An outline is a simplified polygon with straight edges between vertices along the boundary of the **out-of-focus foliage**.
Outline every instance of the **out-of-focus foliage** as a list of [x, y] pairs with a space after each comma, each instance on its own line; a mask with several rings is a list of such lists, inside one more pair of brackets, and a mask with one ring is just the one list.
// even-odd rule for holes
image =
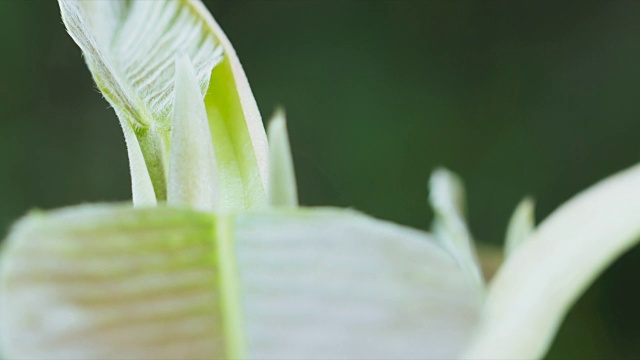
[[[237, 49], [263, 115], [267, 117], [278, 103], [285, 106], [302, 204], [351, 206], [378, 217], [421, 228], [429, 226], [426, 184], [431, 169], [444, 164], [466, 179], [470, 228], [482, 241], [500, 243], [511, 212], [526, 193], [535, 197], [539, 219], [547, 215], [553, 208], [597, 180], [639, 161], [640, 106], [636, 87], [640, 80], [640, 2], [602, 2], [356, 1], [204, 1]], [[12, 222], [32, 207], [51, 208], [83, 202], [122, 200], [131, 197], [126, 151], [117, 119], [95, 88], [78, 49], [64, 32], [56, 2], [1, 1], [0, 6], [0, 44], [0, 107], [2, 118], [0, 136], [0, 228], [3, 233]], [[608, 270], [571, 312], [548, 358], [639, 357], [640, 290], [636, 289], [640, 252], [637, 248]]]

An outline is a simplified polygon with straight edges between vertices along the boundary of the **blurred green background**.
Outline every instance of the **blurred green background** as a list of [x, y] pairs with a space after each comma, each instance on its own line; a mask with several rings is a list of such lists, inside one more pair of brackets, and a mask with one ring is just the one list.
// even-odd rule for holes
[[[426, 229], [431, 216], [426, 203], [426, 184], [430, 171], [441, 164], [459, 173], [467, 184], [470, 224], [478, 240], [501, 244], [509, 214], [524, 194], [537, 198], [539, 220], [577, 192], [600, 179], [640, 161], [640, 102], [637, 97], [640, 80], [640, 2], [565, 1], [244, 1], [205, 1], [233, 43], [243, 63], [263, 115], [266, 119], [279, 103], [287, 109], [301, 200], [306, 205], [335, 205], [353, 207], [375, 216]], [[0, 133], [0, 232], [4, 232], [13, 221], [34, 207], [46, 209], [86, 202], [129, 200], [130, 196], [128, 170], [124, 141], [115, 115], [95, 89], [78, 49], [64, 30], [55, 1], [4, 1], [0, 1], [0, 107], [2, 122]], [[640, 248], [636, 247], [605, 273], [571, 311], [548, 358], [640, 358]]]

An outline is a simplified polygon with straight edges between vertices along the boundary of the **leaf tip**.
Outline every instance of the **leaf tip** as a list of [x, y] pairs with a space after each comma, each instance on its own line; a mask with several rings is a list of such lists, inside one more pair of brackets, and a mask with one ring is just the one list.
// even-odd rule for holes
[[168, 196], [168, 204], [187, 205], [202, 210], [214, 210], [217, 205], [219, 184], [216, 158], [204, 102], [201, 95], [195, 71], [189, 58], [185, 55], [177, 55], [175, 62], [175, 99], [171, 137], [171, 147], [169, 157]]
[[534, 231], [535, 225], [535, 201], [531, 196], [527, 196], [520, 202], [514, 211], [508, 225], [505, 244], [505, 253], [508, 255], [512, 254], [517, 248], [529, 238]]
[[268, 137], [270, 145], [269, 159], [270, 165], [268, 188], [268, 201], [271, 206], [298, 207], [298, 198], [294, 167], [290, 147], [287, 131], [285, 110], [280, 107], [276, 109], [268, 126]]

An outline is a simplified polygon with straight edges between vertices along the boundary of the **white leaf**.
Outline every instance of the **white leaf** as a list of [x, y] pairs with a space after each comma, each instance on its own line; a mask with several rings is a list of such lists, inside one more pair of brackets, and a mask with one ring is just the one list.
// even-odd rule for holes
[[[166, 200], [171, 125], [174, 100], [174, 62], [178, 53], [187, 56], [193, 65], [201, 98], [204, 98], [207, 117], [217, 159], [220, 210], [227, 211], [264, 207], [267, 178], [268, 148], [266, 136], [257, 106], [244, 73], [233, 48], [223, 32], [199, 0], [107, 1], [59, 0], [63, 20], [70, 34], [83, 51], [85, 59], [99, 88], [118, 114], [129, 149], [134, 201], [148, 199], [149, 186], [141, 186], [149, 181], [138, 177], [149, 177], [157, 201], [161, 202]], [[144, 161], [139, 161], [140, 155], [139, 148]], [[142, 200], [144, 206], [151, 202]]]
[[284, 111], [278, 110], [272, 119], [269, 125], [270, 158], [268, 202], [270, 206], [281, 207], [298, 207], [298, 198], [295, 174], [292, 157], [287, 132]]
[[223, 50], [196, 11], [184, 1], [157, 0], [153, 1], [94, 1], [60, 0], [61, 14], [70, 34], [81, 48], [91, 69], [97, 84], [122, 118], [138, 128], [146, 129], [154, 126], [168, 131], [170, 127], [170, 116], [174, 99], [174, 62], [177, 54], [184, 54], [190, 58], [194, 66], [202, 96], [207, 89], [212, 68], [222, 60]]
[[174, 111], [173, 115], [174, 119], [172, 129], [168, 184], [168, 204], [176, 206], [187, 206], [200, 210], [212, 210], [216, 209], [219, 184], [214, 150], [204, 103], [200, 96], [196, 76], [192, 65], [186, 56], [181, 56], [176, 61], [176, 94]]
[[507, 230], [505, 245], [505, 251], [506, 255], [510, 255], [523, 243], [527, 240], [534, 231], [535, 225], [534, 209], [535, 207], [533, 199], [527, 197], [521, 201], [515, 210], [510, 220]]
[[0, 345], [4, 359], [208, 359], [225, 357], [225, 343], [217, 267], [220, 262], [214, 239], [216, 224], [213, 215], [159, 207], [133, 210], [130, 206], [94, 205], [66, 209], [44, 214], [32, 214], [19, 223], [6, 241], [0, 261]]
[[[197, 11], [185, 1], [158, 0], [150, 1], [125, 1], [121, 0], [103, 1], [59, 0], [62, 17], [69, 33], [82, 50], [86, 61], [100, 90], [115, 109], [125, 133], [132, 129], [139, 142], [158, 200], [166, 200], [166, 174], [171, 116], [174, 99], [174, 64], [177, 54], [186, 54], [194, 65], [202, 97], [208, 87], [212, 68], [223, 59], [223, 50]], [[132, 177], [141, 174], [142, 170], [132, 169]], [[130, 149], [133, 139], [127, 139]], [[143, 182], [133, 178], [133, 184]], [[138, 163], [131, 160], [131, 165]], [[134, 194], [134, 199], [141, 196]]]
[[483, 296], [455, 261], [428, 234], [373, 219], [350, 211], [330, 209], [284, 211], [248, 214], [236, 217], [161, 207], [134, 210], [127, 206], [92, 205], [34, 214], [19, 223], [7, 240], [0, 259], [0, 346], [6, 359], [149, 359], [278, 358], [448, 358], [459, 353], [476, 324]]
[[452, 257], [427, 234], [344, 210], [303, 208], [298, 210], [241, 215], [236, 222], [236, 248], [240, 278], [240, 291], [244, 299], [244, 314], [248, 357], [258, 359], [448, 359], [458, 354], [469, 339], [476, 321], [482, 298], [481, 292]]
[[131, 179], [133, 203], [135, 207], [147, 207], [157, 205], [157, 200], [152, 181], [146, 165], [145, 159], [137, 139], [133, 130], [129, 125], [125, 125], [123, 129], [128, 155]]
[[602, 271], [626, 251], [640, 241], [640, 164], [600, 182], [563, 205], [541, 223], [531, 237], [514, 252], [500, 269], [490, 285], [482, 323], [477, 332], [477, 337], [466, 355], [467, 359], [531, 359], [543, 357], [566, 313], [573, 304]]
[[430, 181], [430, 201], [435, 217], [432, 226], [433, 234], [443, 245], [446, 249], [450, 251], [471, 278], [480, 286], [484, 286], [481, 268], [478, 260], [472, 237], [466, 225], [465, 214], [466, 209], [464, 188], [460, 179], [453, 173], [445, 169], [438, 169], [433, 172]]

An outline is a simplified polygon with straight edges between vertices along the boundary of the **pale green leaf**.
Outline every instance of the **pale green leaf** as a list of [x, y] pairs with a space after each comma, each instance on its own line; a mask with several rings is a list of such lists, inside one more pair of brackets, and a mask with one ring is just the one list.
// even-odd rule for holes
[[491, 283], [481, 325], [477, 332], [477, 337], [466, 355], [470, 359], [531, 359], [543, 357], [566, 313], [573, 304], [602, 271], [626, 251], [640, 241], [640, 164], [604, 180], [565, 203], [540, 224], [534, 233], [507, 260]]
[[101, 1], [59, 0], [63, 20], [70, 34], [83, 51], [85, 59], [100, 90], [115, 109], [125, 133], [131, 158], [137, 157], [135, 141], [142, 152], [146, 169], [142, 169], [140, 161], [131, 159], [134, 198], [148, 198], [135, 192], [148, 192], [148, 188], [137, 186], [148, 182], [134, 178], [148, 172], [158, 201], [166, 200], [171, 125], [174, 101], [174, 62], [178, 53], [187, 56], [193, 65], [201, 97], [205, 98], [207, 115], [218, 161], [218, 171], [220, 175], [220, 205], [222, 209], [239, 209], [259, 207], [265, 203], [267, 144], [259, 113], [243, 71], [228, 40], [206, 9], [198, 0], [127, 1], [123, 0]]
[[266, 193], [268, 178], [268, 147], [266, 135], [258, 108], [241, 65], [231, 44], [214, 20], [199, 2], [193, 1], [194, 7], [201, 9], [201, 13], [225, 51], [223, 61], [213, 69], [205, 101], [220, 177], [220, 197], [221, 209], [254, 209], [263, 207], [266, 202]]
[[448, 359], [458, 354], [471, 335], [480, 308], [482, 293], [452, 257], [428, 234], [368, 217], [352, 211], [327, 208], [313, 209], [303, 208], [258, 214], [246, 214], [238, 217], [235, 230], [241, 293], [244, 301], [247, 353], [250, 359]]
[[457, 260], [467, 273], [478, 285], [483, 286], [484, 282], [480, 265], [477, 256], [472, 237], [468, 229], [465, 218], [466, 209], [464, 188], [461, 180], [454, 173], [442, 168], [434, 171], [430, 180], [430, 195], [429, 200], [434, 212], [434, 220], [432, 224], [432, 231], [434, 235], [442, 244]]
[[186, 206], [201, 210], [214, 210], [217, 204], [218, 190], [218, 178], [215, 155], [208, 124], [204, 103], [200, 97], [196, 74], [187, 56], [181, 56], [176, 61], [176, 92], [172, 131], [168, 183], [168, 201], [169, 205]]
[[19, 223], [9, 237], [0, 260], [0, 347], [5, 357], [13, 359], [137, 359], [288, 358], [447, 358], [458, 353], [469, 339], [479, 314], [482, 295], [452, 257], [425, 233], [369, 218], [351, 211], [331, 209], [306, 209], [246, 214], [235, 218], [162, 207], [135, 210], [124, 206], [93, 205], [31, 215]]
[[222, 303], [218, 289], [221, 284], [219, 269], [220, 259], [213, 237], [220, 227], [212, 215], [160, 207], [133, 210], [130, 206], [95, 205], [66, 209], [44, 214], [35, 213], [20, 222], [7, 240], [0, 262], [0, 327], [2, 356], [9, 359], [206, 359], [225, 357], [224, 327], [221, 309]]
[[515, 210], [510, 220], [507, 230], [505, 245], [505, 253], [508, 255], [512, 254], [519, 246], [527, 240], [534, 231], [535, 225], [535, 205], [533, 199], [527, 197], [521, 201]]
[[145, 162], [144, 156], [134, 132], [131, 127], [125, 126], [123, 129], [128, 155], [130, 168], [133, 203], [135, 207], [147, 207], [157, 205], [157, 200], [152, 181]]
[[118, 114], [123, 127], [132, 127], [139, 141], [154, 187], [157, 198], [163, 201], [166, 197], [166, 165], [169, 145], [168, 141], [174, 96], [174, 62], [177, 54], [184, 53], [190, 57], [195, 66], [202, 96], [206, 91], [212, 68], [222, 60], [223, 50], [195, 11], [183, 1], [95, 1], [59, 0], [63, 20], [70, 34], [83, 51], [85, 59], [99, 88]]
[[284, 111], [278, 110], [271, 120], [268, 130], [270, 147], [270, 158], [268, 202], [270, 206], [281, 207], [298, 207], [298, 199], [297, 188], [292, 156], [288, 138]]

